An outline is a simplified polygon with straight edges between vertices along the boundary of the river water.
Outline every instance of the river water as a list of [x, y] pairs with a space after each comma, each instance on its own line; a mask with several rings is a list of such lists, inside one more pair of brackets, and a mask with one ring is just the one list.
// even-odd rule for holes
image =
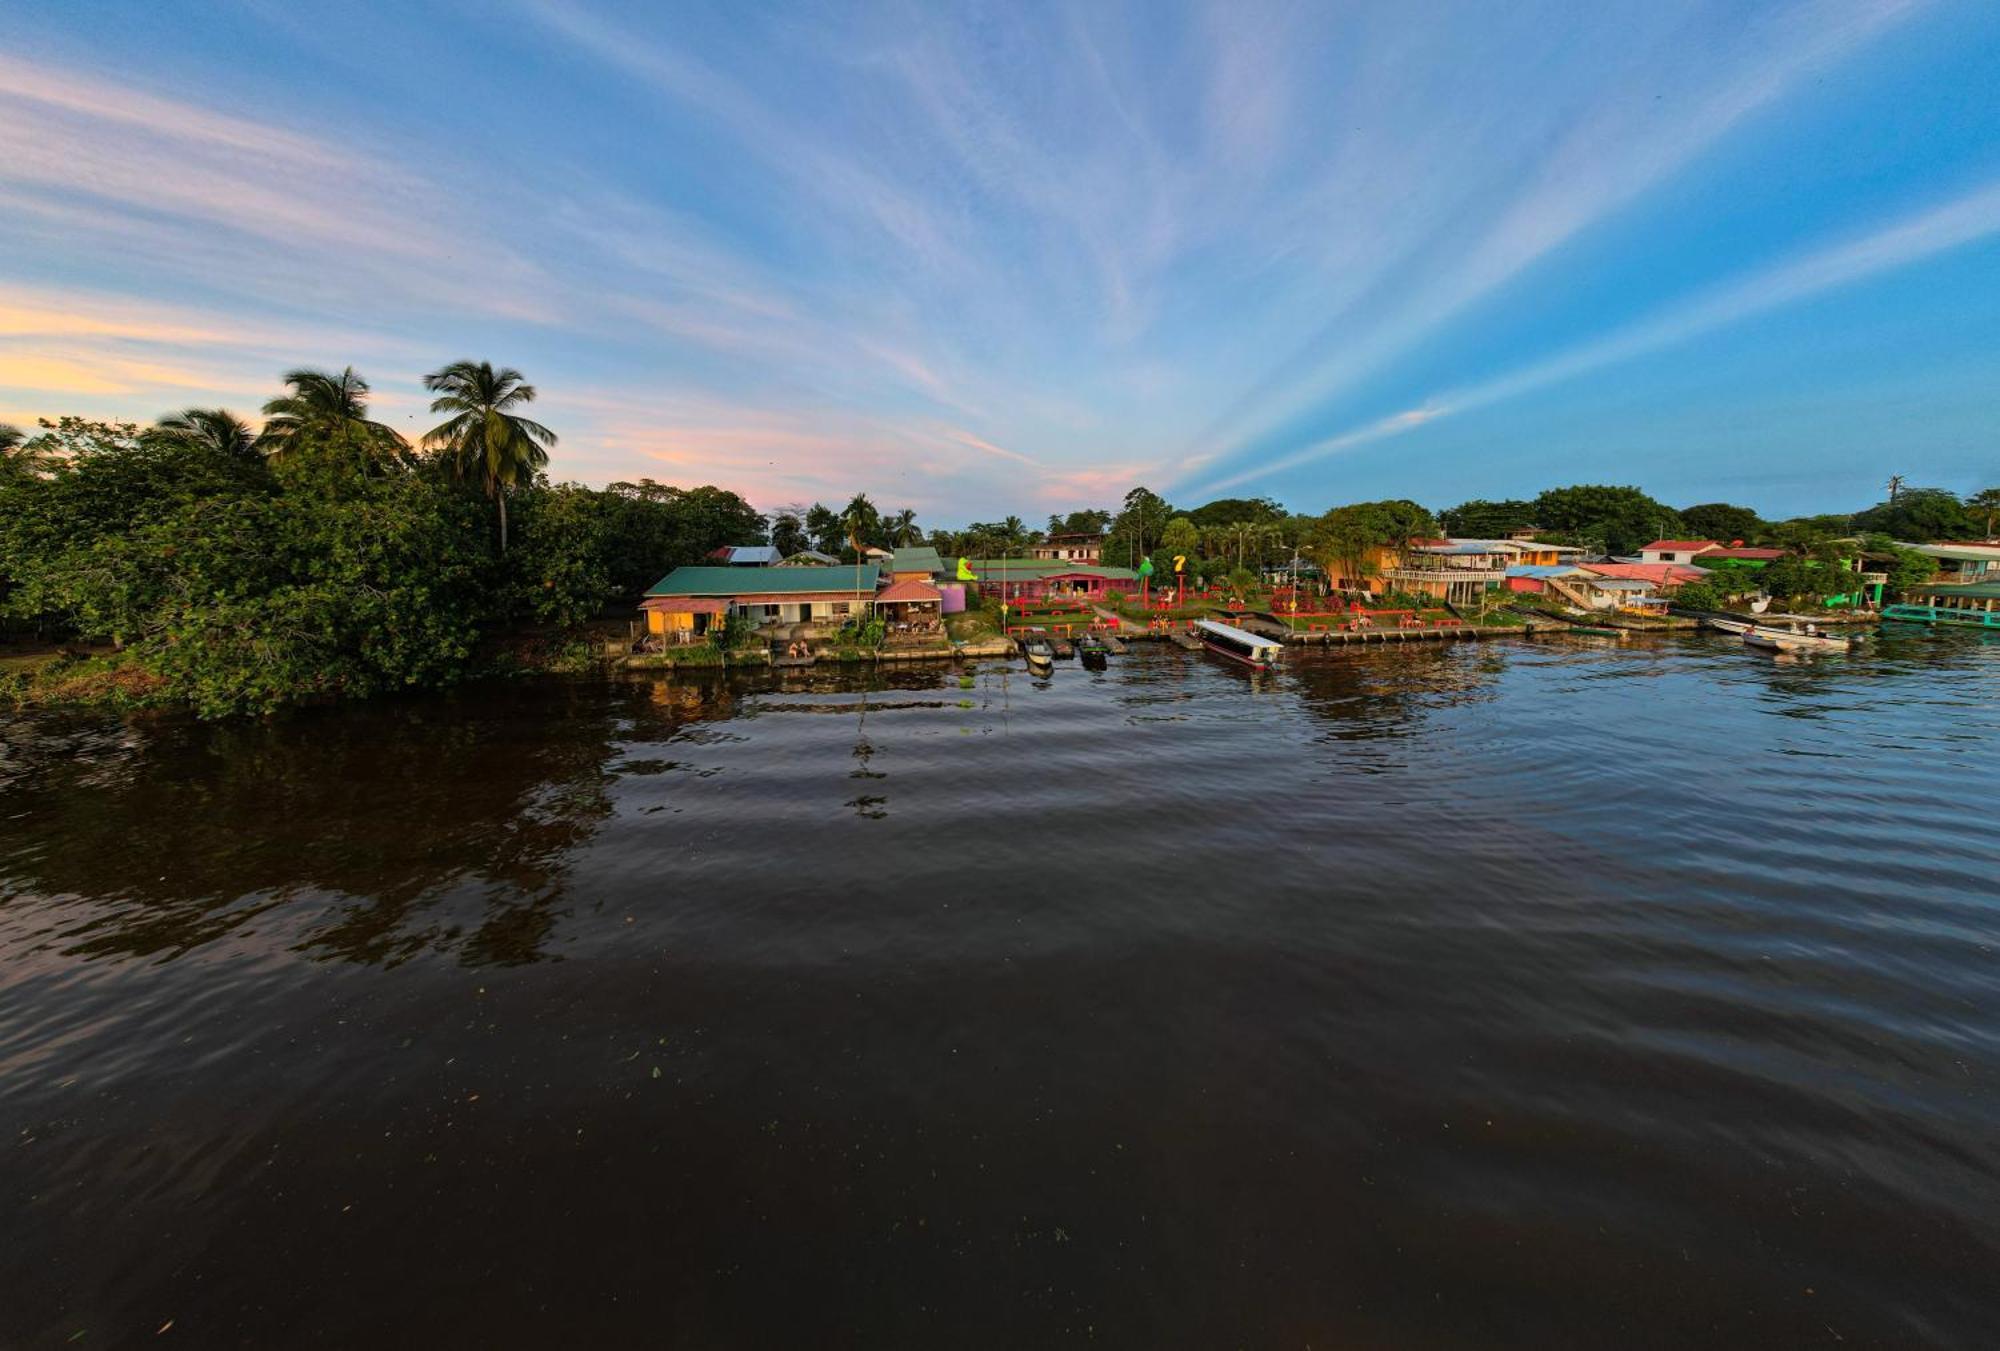
[[0, 723], [0, 1345], [331, 1346], [1333, 1346], [2000, 1345], [2000, 642], [1905, 633], [1856, 656], [1774, 661], [1708, 635], [1619, 648], [1558, 639], [1304, 655], [1270, 676], [1164, 648], [1034, 682], [1018, 668], [617, 683], [545, 679], [229, 725], [32, 715]]

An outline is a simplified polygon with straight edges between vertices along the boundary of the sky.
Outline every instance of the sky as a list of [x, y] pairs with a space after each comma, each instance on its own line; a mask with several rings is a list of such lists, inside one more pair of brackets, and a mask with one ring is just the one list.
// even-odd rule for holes
[[1140, 483], [1181, 504], [1266, 493], [1301, 511], [1391, 495], [1439, 506], [1578, 482], [1635, 483], [1674, 505], [1729, 499], [1777, 516], [1866, 506], [1890, 475], [1965, 492], [2000, 482], [2000, 11], [1990, 0], [1359, 0], [647, 5], [588, 0], [415, 0], [318, 8], [281, 0], [13, 0], [0, 10], [0, 422], [73, 414], [144, 421], [189, 404], [255, 413], [288, 368], [354, 366], [375, 386], [379, 416], [414, 436], [431, 425], [421, 375], [462, 357], [519, 367], [538, 388], [558, 479], [719, 483], [768, 508], [866, 493], [933, 526], [1110, 506]]

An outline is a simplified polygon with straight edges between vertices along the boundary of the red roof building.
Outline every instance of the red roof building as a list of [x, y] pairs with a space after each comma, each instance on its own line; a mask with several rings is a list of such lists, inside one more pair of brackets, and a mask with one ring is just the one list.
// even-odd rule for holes
[[1639, 552], [1642, 562], [1649, 564], [1680, 564], [1688, 562], [1696, 554], [1719, 547], [1719, 540], [1680, 540], [1658, 539], [1642, 547]]
[[1671, 590], [1685, 583], [1707, 579], [1709, 574], [1702, 568], [1673, 563], [1587, 563], [1579, 566], [1586, 572], [1603, 577], [1650, 582], [1662, 590]]

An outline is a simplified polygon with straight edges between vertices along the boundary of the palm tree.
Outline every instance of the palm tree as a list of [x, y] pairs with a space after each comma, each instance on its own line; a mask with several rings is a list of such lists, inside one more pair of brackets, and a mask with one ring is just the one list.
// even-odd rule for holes
[[501, 553], [507, 550], [506, 492], [544, 467], [558, 438], [548, 427], [506, 410], [535, 400], [536, 391], [517, 370], [504, 367], [497, 371], [487, 362], [457, 361], [425, 377], [425, 387], [438, 395], [429, 411], [453, 415], [424, 436], [424, 445], [435, 448], [461, 479], [476, 475], [487, 494], [498, 504]]
[[905, 508], [898, 511], [887, 524], [892, 542], [899, 546], [907, 546], [922, 537], [914, 509]]
[[248, 425], [225, 409], [188, 408], [179, 412], [161, 416], [150, 435], [164, 441], [207, 451], [223, 459], [251, 462], [257, 461], [256, 437]]
[[879, 511], [865, 494], [856, 494], [845, 507], [840, 518], [858, 558], [863, 550], [881, 536], [882, 523]]
[[1994, 534], [1996, 518], [2000, 518], [2000, 487], [1985, 489], [1971, 495], [1967, 500], [1967, 505], [1971, 510], [1983, 514], [1985, 523], [1985, 537], [1991, 539]]
[[50, 463], [49, 457], [27, 440], [24, 432], [12, 425], [0, 424], [0, 484], [15, 479], [33, 478]]
[[1010, 552], [1018, 552], [1026, 538], [1027, 533], [1025, 522], [1016, 515], [1008, 515], [1002, 523], [1002, 529]]
[[309, 450], [344, 452], [355, 457], [366, 467], [383, 467], [403, 461], [408, 445], [393, 428], [368, 418], [366, 401], [370, 386], [349, 366], [340, 375], [309, 369], [288, 371], [283, 380], [292, 392], [267, 402], [262, 409], [267, 419], [255, 445], [273, 460], [283, 461]]

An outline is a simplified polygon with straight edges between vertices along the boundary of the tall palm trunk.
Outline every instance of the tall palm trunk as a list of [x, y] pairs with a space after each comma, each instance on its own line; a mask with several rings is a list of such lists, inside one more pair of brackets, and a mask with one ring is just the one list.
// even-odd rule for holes
[[500, 551], [504, 556], [508, 548], [508, 521], [504, 485], [496, 488], [495, 496], [498, 503]]

